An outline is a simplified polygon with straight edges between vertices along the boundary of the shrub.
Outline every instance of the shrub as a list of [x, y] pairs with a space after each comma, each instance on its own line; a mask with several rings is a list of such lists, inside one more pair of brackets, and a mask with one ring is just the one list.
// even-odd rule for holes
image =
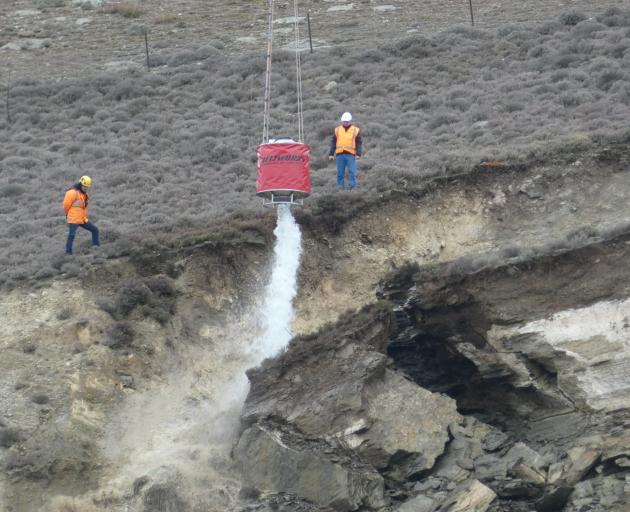
[[22, 352], [26, 354], [34, 354], [37, 348], [36, 344], [29, 340], [22, 342], [21, 347]]
[[21, 442], [24, 438], [23, 434], [16, 428], [7, 427], [1, 424], [0, 429], [0, 447], [5, 448], [9, 448], [15, 444]]
[[117, 349], [129, 347], [132, 343], [135, 336], [135, 332], [131, 324], [125, 321], [119, 321], [109, 326], [106, 332], [106, 337], [103, 344], [112, 349]]
[[168, 59], [167, 63], [169, 67], [177, 67], [197, 62], [206, 60], [212, 57], [218, 57], [220, 54], [219, 50], [211, 46], [206, 46], [193, 50], [189, 50], [177, 53]]
[[428, 58], [432, 53], [433, 44], [431, 40], [420, 36], [405, 39], [396, 44], [393, 49], [394, 54], [400, 55], [409, 58]]
[[387, 54], [383, 50], [375, 48], [370, 48], [362, 51], [358, 57], [359, 62], [381, 62], [385, 60]]
[[172, 317], [172, 312], [165, 309], [159, 306], [153, 305], [143, 305], [139, 310], [141, 315], [147, 318], [151, 318], [163, 325], [167, 323]]
[[163, 24], [174, 23], [178, 21], [180, 19], [176, 14], [172, 13], [162, 13], [164, 14], [160, 14], [156, 19], [155, 17], [154, 23], [159, 24]]
[[52, 267], [48, 266], [45, 266], [47, 267], [40, 268], [35, 272], [33, 276], [35, 280], [37, 280], [46, 279], [52, 277], [57, 273]]
[[629, 17], [628, 13], [624, 11], [617, 7], [611, 7], [605, 11], [603, 15], [597, 18], [598, 21], [610, 27], [618, 27], [627, 26], [629, 21]]
[[217, 144], [207, 148], [209, 156], [210, 162], [214, 164], [227, 164], [238, 158], [240, 155], [240, 153], [236, 147], [232, 146], [222, 143]]
[[31, 397], [31, 401], [39, 405], [44, 405], [48, 403], [49, 403], [50, 399], [45, 393], [40, 392], [35, 394]]
[[134, 3], [128, 2], [120, 2], [106, 5], [102, 9], [104, 13], [111, 14], [117, 14], [123, 16], [127, 18], [139, 18], [144, 12], [139, 6]]
[[30, 222], [16, 222], [8, 227], [6, 234], [11, 237], [15, 238], [19, 238], [31, 233], [34, 231], [34, 225]]
[[128, 315], [135, 307], [146, 304], [151, 300], [151, 291], [144, 283], [137, 281], [132, 281], [122, 286], [117, 294], [114, 307], [116, 312], [124, 317]]
[[142, 92], [139, 82], [129, 79], [127, 79], [111, 87], [107, 93], [108, 97], [117, 101], [134, 98], [140, 96]]
[[[170, 279], [164, 276], [155, 276], [144, 280], [134, 280], [123, 285], [118, 291], [112, 301], [100, 301], [99, 306], [114, 318], [120, 320], [127, 317], [137, 309], [141, 316], [153, 318], [161, 323], [168, 321], [175, 311], [175, 304], [177, 296], [177, 291]], [[170, 221], [166, 217], [165, 222]]]
[[511, 113], [520, 111], [524, 109], [524, 104], [520, 102], [514, 101], [507, 101], [503, 106], [503, 110], [506, 112]]
[[[28, 170], [33, 169], [41, 165], [41, 162], [36, 159], [31, 157], [13, 156], [4, 159], [3, 163], [3, 167], [8, 168]], [[21, 134], [19, 134], [15, 137], [21, 142], [27, 143], [31, 141], [32, 137], [28, 135], [25, 137], [20, 137]]]
[[69, 306], [65, 306], [57, 313], [56, 318], [61, 321], [66, 320], [72, 317], [73, 313], [73, 309]]
[[25, 187], [17, 184], [8, 184], [0, 187], [0, 197], [5, 197], [10, 198], [19, 196], [25, 193], [27, 190]]
[[66, 104], [71, 104], [79, 100], [85, 93], [85, 89], [76, 85], [70, 85], [63, 88], [56, 96], [61, 103]]
[[443, 113], [435, 116], [425, 125], [429, 131], [433, 131], [445, 125], [456, 123], [460, 119], [456, 115], [448, 113]]
[[225, 170], [226, 174], [232, 174], [238, 177], [245, 178], [251, 177], [255, 169], [253, 165], [249, 163], [242, 161], [236, 161], [238, 162], [233, 162], [227, 166]]
[[174, 297], [177, 295], [177, 291], [173, 284], [171, 280], [164, 276], [156, 276], [148, 279], [146, 283], [153, 293], [159, 297]]
[[381, 84], [368, 84], [363, 90], [362, 96], [367, 98], [378, 97], [386, 96], [392, 92], [385, 87]]
[[602, 90], [607, 91], [612, 87], [615, 82], [620, 81], [627, 81], [628, 77], [625, 73], [620, 70], [615, 69], [611, 69], [600, 74], [597, 80], [597, 87]]
[[566, 26], [574, 26], [583, 21], [588, 20], [587, 16], [580, 12], [576, 11], [572, 11], [561, 14], [559, 18], [560, 23]]

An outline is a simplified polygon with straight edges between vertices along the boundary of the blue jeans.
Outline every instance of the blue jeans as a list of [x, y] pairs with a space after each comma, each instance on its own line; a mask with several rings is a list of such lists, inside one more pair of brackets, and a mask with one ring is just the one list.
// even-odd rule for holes
[[87, 223], [83, 224], [68, 224], [69, 228], [67, 241], [66, 246], [66, 254], [72, 254], [72, 249], [75, 236], [78, 228], [80, 227], [85, 229], [91, 232], [92, 238], [92, 244], [95, 246], [100, 246], [99, 235], [99, 231], [97, 227], [92, 223], [88, 221]]
[[344, 189], [345, 170], [347, 166], [349, 176], [348, 187], [351, 190], [355, 188], [356, 182], [356, 163], [355, 156], [347, 153], [336, 154], [337, 176], [337, 184], [340, 189]]

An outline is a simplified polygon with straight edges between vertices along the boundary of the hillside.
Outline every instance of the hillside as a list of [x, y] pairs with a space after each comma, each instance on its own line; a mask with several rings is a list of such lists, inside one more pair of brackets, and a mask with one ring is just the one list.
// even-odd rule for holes
[[[261, 210], [252, 193], [256, 147], [262, 132], [262, 86], [264, 61], [259, 54], [230, 55], [218, 41], [192, 51], [165, 50], [152, 58], [164, 65], [149, 73], [140, 69], [93, 74], [71, 81], [25, 79], [12, 82], [9, 92], [9, 115], [0, 120], [0, 211], [6, 216], [0, 244], [3, 284], [33, 276], [75, 275], [92, 262], [89, 258], [63, 259], [64, 226], [60, 203], [64, 191], [83, 173], [95, 178], [91, 216], [103, 232], [105, 257], [121, 256], [142, 241], [160, 239], [172, 232], [216, 223], [237, 212]], [[539, 26], [507, 26], [496, 32], [459, 27], [427, 38], [416, 34], [400, 41], [357, 49], [340, 46], [303, 55], [306, 140], [312, 147], [313, 199], [334, 192], [334, 174], [326, 159], [330, 134], [340, 112], [351, 109], [366, 135], [366, 157], [359, 169], [360, 190], [369, 197], [421, 188], [427, 178], [470, 172], [485, 161], [508, 161], [511, 165], [562, 148], [580, 148], [624, 134], [630, 101], [629, 76], [625, 70], [630, 44], [628, 11], [612, 10], [591, 21], [576, 13]], [[284, 67], [292, 65], [289, 53], [275, 52], [272, 131], [289, 134], [295, 127], [295, 86]]]
[[[143, 66], [145, 61], [144, 30], [148, 31], [151, 50], [170, 49], [195, 49], [218, 39], [231, 55], [258, 50], [265, 45], [267, 1], [220, 0], [12, 0], [0, 3], [0, 18], [9, 21], [0, 28], [0, 53], [18, 78], [77, 79], [89, 72], [115, 69], [131, 62]], [[397, 40], [412, 34], [427, 36], [458, 26], [470, 26], [469, 2], [430, 0], [405, 2], [393, 1], [360, 0], [352, 2], [341, 0], [303, 0], [298, 3], [301, 17], [310, 13], [314, 46], [318, 48], [337, 46], [372, 47], [380, 41]], [[525, 2], [510, 0], [473, 0], [474, 20], [478, 28], [494, 30], [510, 24], [551, 21], [563, 12], [574, 9], [590, 18], [600, 14], [606, 9], [625, 6], [624, 0], [600, 0], [596, 4], [587, 0], [529, 0]], [[276, 22], [275, 39], [278, 47], [289, 45], [293, 39], [288, 22], [293, 13], [293, 2], [275, 2]]]
[[[315, 53], [303, 52], [306, 142], [311, 145], [313, 194], [301, 210], [265, 211], [254, 193], [256, 146], [261, 142], [264, 57], [260, 54], [265, 7], [238, 1], [75, 2], [59, 0], [17, 0], [0, 5], [0, 14], [14, 21], [0, 30], [0, 45], [49, 39], [43, 49], [0, 49], [11, 63], [6, 112], [0, 119], [0, 460], [0, 512], [626, 512], [630, 497], [630, 203], [628, 111], [630, 107], [630, 10], [620, 2], [549, 2], [488, 1], [478, 6], [478, 27], [459, 22], [467, 2], [305, 1], [317, 29]], [[326, 154], [333, 127], [342, 111], [351, 110], [366, 136], [357, 192], [338, 192]], [[95, 253], [81, 232], [72, 258], [63, 254], [66, 230], [60, 204], [65, 190], [83, 173], [94, 177], [89, 217], [101, 228], [103, 247]], [[281, 20], [274, 63], [272, 131], [285, 134], [295, 130], [294, 55], [283, 48], [291, 36]], [[152, 70], [147, 71], [137, 47], [143, 28], [150, 27]], [[289, 3], [278, 3], [277, 17], [290, 16]], [[292, 271], [277, 273], [287, 255]]]
[[[304, 240], [292, 344], [284, 354], [249, 372], [251, 388], [239, 429], [242, 369], [260, 330], [260, 304], [270, 256], [272, 218], [214, 238], [184, 240], [174, 248], [133, 252], [129, 257], [109, 259], [78, 278], [41, 283], [40, 289], [18, 288], [1, 296], [1, 372], [3, 471], [0, 494], [12, 512], [122, 511], [132, 507], [146, 512], [252, 510], [378, 510], [405, 512], [422, 503], [435, 506], [463, 499], [471, 489], [481, 511], [622, 511], [627, 498], [628, 356], [627, 335], [629, 219], [626, 141], [513, 169], [481, 170], [464, 177], [436, 182], [423, 194], [368, 202], [350, 199], [342, 216], [337, 203], [320, 202], [317, 212], [299, 215]], [[309, 468], [296, 474], [294, 464]]]

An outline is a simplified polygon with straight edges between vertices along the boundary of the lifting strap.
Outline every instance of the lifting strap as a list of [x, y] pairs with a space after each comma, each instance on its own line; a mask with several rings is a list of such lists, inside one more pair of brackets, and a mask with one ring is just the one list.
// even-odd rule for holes
[[[274, 0], [268, 0], [268, 22], [267, 45], [267, 57], [265, 83], [264, 108], [263, 121], [263, 144], [269, 142], [270, 122], [271, 80], [271, 76], [273, 45]], [[294, 14], [294, 21], [296, 72], [297, 114], [297, 122], [298, 142], [303, 143], [304, 139], [303, 105], [301, 65], [299, 27], [299, 15], [298, 0], [293, 0]]]
[[270, 101], [271, 93], [271, 74], [272, 56], [273, 34], [273, 0], [268, 0], [269, 7], [268, 16], [267, 52], [266, 74], [265, 83], [264, 109], [263, 130], [263, 138], [262, 143], [266, 144], [269, 140]]
[[298, 0], [294, 0], [294, 22], [295, 44], [296, 68], [296, 80], [297, 102], [298, 137], [298, 142], [303, 143], [304, 139], [303, 114], [302, 87], [301, 60], [299, 45], [300, 40], [299, 35], [299, 20], [298, 16], [299, 12], [298, 5]]

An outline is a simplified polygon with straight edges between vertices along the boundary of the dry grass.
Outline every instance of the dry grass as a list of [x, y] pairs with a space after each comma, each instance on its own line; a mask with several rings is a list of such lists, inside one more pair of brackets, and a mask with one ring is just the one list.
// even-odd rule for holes
[[99, 510], [91, 501], [84, 499], [68, 497], [69, 496], [56, 496], [51, 502], [49, 512], [99, 512]]
[[109, 14], [115, 14], [120, 15], [127, 18], [139, 18], [144, 14], [144, 10], [140, 8], [137, 4], [130, 2], [120, 2], [118, 3], [108, 4], [102, 7], [102, 12]]
[[[80, 232], [75, 243], [76, 255], [70, 262], [62, 256], [66, 230], [60, 203], [65, 189], [84, 173], [94, 178], [90, 217], [100, 228], [105, 256], [127, 254], [147, 240], [205, 228], [239, 212], [261, 210], [255, 194], [255, 148], [260, 143], [265, 60], [262, 52], [238, 57], [226, 55], [220, 43], [212, 42], [200, 48], [154, 52], [150, 58], [157, 69], [95, 74], [73, 82], [23, 80], [12, 83], [10, 100], [12, 122], [0, 115], [0, 212], [5, 220], [0, 227], [0, 284], [27, 278], [79, 273], [89, 266], [89, 237]], [[350, 49], [339, 47], [304, 55], [303, 65], [306, 142], [312, 146], [312, 184], [314, 200], [335, 192], [335, 172], [326, 157], [331, 132], [341, 112], [351, 110], [365, 132], [365, 156], [359, 164], [359, 186], [362, 199], [395, 191], [417, 190], [430, 178], [469, 171], [481, 163], [526, 158], [562, 144], [577, 151], [591, 141], [626, 133], [630, 110], [630, 12], [612, 8], [593, 20], [582, 20], [577, 12], [545, 25], [507, 26], [496, 32], [459, 27], [426, 39], [418, 36], [376, 48]], [[295, 133], [295, 90], [291, 74], [294, 56], [277, 50], [274, 63], [272, 133]], [[327, 92], [326, 85], [333, 80], [340, 86]]]
[[163, 13], [156, 17], [153, 21], [153, 23], [158, 24], [170, 24], [179, 22], [181, 18], [177, 15], [173, 13]]

